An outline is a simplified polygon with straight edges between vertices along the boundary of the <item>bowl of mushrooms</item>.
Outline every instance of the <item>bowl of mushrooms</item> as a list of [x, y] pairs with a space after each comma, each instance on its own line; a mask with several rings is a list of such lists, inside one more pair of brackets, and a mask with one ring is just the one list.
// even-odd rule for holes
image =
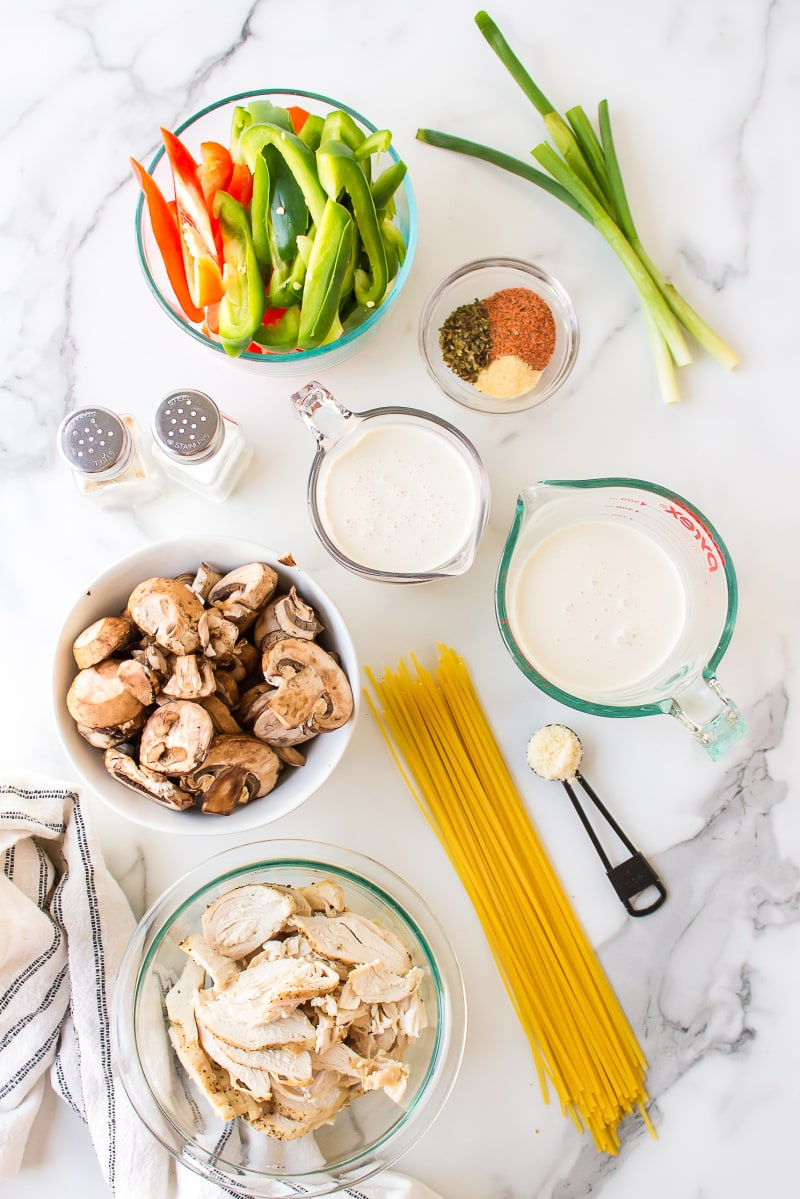
[[296, 808], [318, 789], [339, 761], [349, 741], [357, 716], [359, 670], [354, 647], [343, 618], [323, 590], [290, 559], [249, 541], [213, 535], [167, 541], [140, 548], [92, 581], [69, 613], [58, 639], [54, 671], [54, 700], [57, 726], [66, 752], [82, 779], [120, 814], [154, 829], [189, 834], [245, 831], [270, 823]]
[[273, 839], [223, 850], [174, 883], [143, 917], [125, 952], [117, 978], [113, 1018], [114, 1057], [123, 1086], [137, 1114], [156, 1139], [184, 1166], [223, 1187], [244, 1187], [250, 1196], [273, 1196], [294, 1191], [317, 1197], [356, 1187], [390, 1165], [427, 1132], [451, 1091], [462, 1058], [466, 1026], [464, 987], [457, 959], [438, 918], [417, 892], [382, 864], [346, 848], [311, 841]]

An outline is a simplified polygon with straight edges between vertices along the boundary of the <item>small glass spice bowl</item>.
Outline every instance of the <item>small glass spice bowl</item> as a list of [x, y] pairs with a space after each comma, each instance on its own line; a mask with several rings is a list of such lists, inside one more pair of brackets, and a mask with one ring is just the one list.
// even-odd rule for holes
[[[536, 265], [521, 260], [506, 258], [486, 258], [465, 264], [443, 279], [430, 295], [422, 312], [419, 329], [420, 350], [430, 375], [450, 398], [471, 409], [491, 413], [513, 413], [533, 407], [545, 401], [563, 384], [573, 368], [579, 349], [579, 328], [576, 314], [570, 297], [558, 281]], [[525, 288], [539, 296], [551, 309], [555, 326], [555, 347], [550, 361], [529, 390], [512, 398], [493, 398], [454, 373], [444, 360], [440, 346], [440, 330], [448, 316], [462, 305], [485, 300], [496, 292], [510, 288]]]

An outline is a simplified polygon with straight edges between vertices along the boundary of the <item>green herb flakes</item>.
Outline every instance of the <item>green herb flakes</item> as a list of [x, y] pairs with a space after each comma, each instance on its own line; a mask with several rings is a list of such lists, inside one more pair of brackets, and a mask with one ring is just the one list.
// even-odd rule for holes
[[484, 304], [477, 298], [473, 303], [461, 305], [446, 318], [439, 331], [439, 343], [445, 363], [457, 376], [473, 384], [480, 373], [488, 364], [490, 359], [491, 343], [488, 312]]

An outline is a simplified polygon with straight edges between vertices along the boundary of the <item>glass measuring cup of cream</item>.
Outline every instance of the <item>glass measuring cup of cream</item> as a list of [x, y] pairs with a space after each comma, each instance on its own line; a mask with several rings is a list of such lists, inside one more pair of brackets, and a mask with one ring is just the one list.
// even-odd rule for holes
[[489, 513], [489, 481], [480, 458], [472, 443], [451, 424], [414, 408], [386, 407], [355, 414], [340, 404], [320, 383], [310, 382], [291, 397], [296, 410], [317, 441], [317, 450], [308, 481], [308, 504], [315, 531], [331, 555], [342, 565], [361, 576], [383, 582], [418, 583], [462, 574], [472, 565]]
[[496, 609], [502, 637], [521, 670], [542, 690], [560, 702], [585, 712], [616, 718], [668, 713], [678, 719], [715, 760], [747, 731], [742, 717], [717, 680], [716, 669], [732, 637], [737, 607], [737, 583], [730, 556], [714, 527], [695, 507], [672, 491], [642, 480], [613, 478], [570, 481], [544, 481], [522, 492], [502, 556], [496, 585]]

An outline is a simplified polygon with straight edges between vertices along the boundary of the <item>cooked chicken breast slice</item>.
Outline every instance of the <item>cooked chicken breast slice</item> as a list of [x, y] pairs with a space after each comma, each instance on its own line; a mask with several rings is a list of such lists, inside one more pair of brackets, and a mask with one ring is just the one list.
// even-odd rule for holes
[[[294, 1086], [304, 1086], [312, 1081], [311, 1055], [306, 1051], [283, 1047], [257, 1051], [251, 1054], [249, 1061], [236, 1060], [228, 1044], [214, 1035], [201, 1024], [199, 1028], [200, 1043], [211, 1060], [227, 1070], [234, 1084], [241, 1084], [257, 1098], [267, 1101], [271, 1096], [273, 1077]], [[238, 1057], [245, 1059], [248, 1055], [239, 1050]]]
[[322, 912], [330, 917], [343, 912], [345, 908], [345, 897], [341, 886], [332, 880], [326, 879], [296, 889], [306, 902], [310, 909], [315, 912]]
[[349, 982], [355, 995], [368, 1004], [394, 1002], [407, 998], [417, 989], [423, 977], [423, 971], [416, 966], [403, 975], [398, 975], [389, 970], [384, 962], [376, 962], [356, 967], [350, 972]]
[[235, 960], [239, 960], [257, 951], [277, 934], [295, 910], [295, 903], [290, 893], [266, 884], [247, 884], [220, 895], [205, 911], [202, 918], [203, 933], [208, 944], [216, 951]]
[[297, 1123], [306, 1125], [309, 1130], [329, 1121], [345, 1104], [352, 1097], [352, 1089], [342, 1085], [340, 1075], [336, 1071], [323, 1070], [314, 1074], [311, 1084], [303, 1088], [292, 1088], [280, 1082], [274, 1083], [273, 1102], [276, 1111]]
[[251, 1125], [257, 1130], [274, 1139], [284, 1141], [297, 1139], [306, 1135], [318, 1127], [317, 1123], [296, 1122], [278, 1112], [264, 1113], [254, 1118], [247, 1117]]
[[345, 1044], [338, 1043], [321, 1055], [314, 1054], [312, 1058], [315, 1070], [320, 1068], [331, 1069], [358, 1079], [364, 1091], [383, 1089], [395, 1102], [399, 1102], [405, 1091], [409, 1073], [408, 1065], [399, 1060], [391, 1058], [382, 1053], [371, 1059], [363, 1058]]
[[223, 989], [237, 977], [240, 971], [240, 967], [228, 957], [220, 954], [210, 947], [203, 936], [199, 934], [192, 934], [181, 943], [181, 947], [191, 959], [203, 968], [204, 972], [211, 977], [214, 987], [218, 989]]
[[197, 963], [189, 960], [179, 980], [166, 997], [166, 1007], [170, 1022], [168, 1034], [178, 1059], [197, 1088], [209, 1101], [214, 1111], [220, 1118], [227, 1120], [240, 1116], [258, 1116], [261, 1111], [260, 1105], [250, 1096], [233, 1088], [228, 1072], [210, 1060], [200, 1044], [198, 1030], [194, 1015], [194, 1005], [205, 975], [204, 969]]
[[258, 1046], [244, 1047], [231, 1042], [225, 1033], [242, 1029], [240, 1025], [228, 1025], [225, 1021], [207, 1022], [207, 1009], [201, 1005], [195, 1014], [200, 1035], [207, 1032], [222, 1042], [231, 1058], [241, 1064], [260, 1069], [269, 1069], [273, 1059], [271, 1055], [273, 1050], [288, 1046], [295, 1050], [308, 1050], [313, 1049], [316, 1041], [316, 1030], [314, 1025], [302, 1011], [295, 1010], [268, 1023], [251, 1026], [258, 1035], [253, 1037], [261, 1042]]
[[275, 1031], [275, 1022], [287, 1012], [287, 1004], [298, 1004], [322, 993], [331, 991], [340, 984], [337, 972], [323, 964], [306, 959], [289, 958], [263, 962], [241, 972], [235, 981], [222, 991], [210, 990], [199, 994], [196, 999], [197, 1017], [210, 1031], [224, 1040], [245, 1049], [264, 1048]]
[[323, 957], [353, 965], [381, 962], [393, 973], [403, 975], [411, 969], [412, 961], [406, 948], [396, 936], [362, 915], [352, 912], [348, 912], [331, 918], [320, 914], [310, 917], [294, 916], [293, 925], [306, 936], [315, 950]]

